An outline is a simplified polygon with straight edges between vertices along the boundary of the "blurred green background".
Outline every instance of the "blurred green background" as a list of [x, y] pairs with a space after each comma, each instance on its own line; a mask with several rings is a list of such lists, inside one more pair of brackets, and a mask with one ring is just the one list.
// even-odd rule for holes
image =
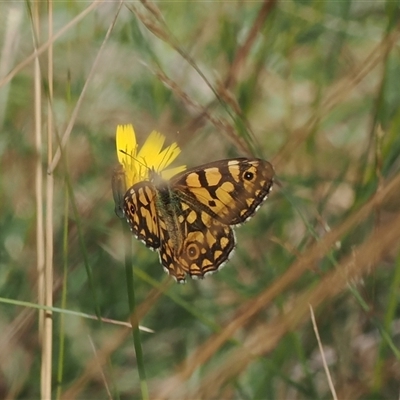
[[[38, 311], [32, 307], [38, 303], [38, 208], [52, 217], [54, 306], [93, 315], [97, 307], [102, 317], [127, 322], [129, 315], [122, 226], [114, 211], [110, 177], [116, 164], [115, 133], [117, 124], [133, 123], [141, 144], [153, 129], [166, 135], [168, 144], [176, 140], [183, 150], [179, 160], [190, 167], [228, 157], [257, 155], [272, 162], [278, 176], [273, 192], [254, 218], [237, 230], [238, 248], [228, 265], [217, 274], [181, 285], [172, 283], [163, 271], [157, 256], [138, 241], [133, 242], [134, 289], [141, 324], [154, 332], [141, 332], [143, 358], [150, 398], [301, 399], [332, 397], [309, 311], [312, 304], [331, 379], [339, 399], [391, 399], [399, 397], [399, 284], [400, 102], [399, 1], [295, 1], [74, 2], [0, 2], [0, 225], [0, 398], [39, 398], [42, 362]], [[142, 398], [135, 352], [129, 328], [54, 311], [52, 382], [53, 398]], [[54, 200], [50, 206], [45, 202], [49, 164], [54, 167]], [[43, 180], [42, 201], [36, 194], [38, 165]], [[54, 34], [49, 68], [49, 14]], [[41, 129], [39, 156], [35, 140], [35, 122]], [[49, 114], [53, 119], [52, 145], [48, 138]], [[51, 162], [62, 142], [61, 160]], [[35, 81], [41, 89], [40, 101], [35, 95]], [[41, 75], [35, 77], [35, 59]], [[88, 276], [85, 259], [93, 277]]]

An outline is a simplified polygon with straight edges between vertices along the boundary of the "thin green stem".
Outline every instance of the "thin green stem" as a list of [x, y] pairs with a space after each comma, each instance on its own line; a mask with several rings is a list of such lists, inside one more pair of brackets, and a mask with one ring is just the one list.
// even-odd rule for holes
[[125, 267], [127, 287], [128, 298], [130, 314], [130, 319], [132, 326], [132, 331], [133, 339], [137, 362], [142, 398], [144, 400], [148, 400], [149, 396], [143, 354], [139, 327], [139, 323], [136, 312], [136, 305], [134, 289], [134, 280], [132, 266], [132, 237], [127, 228], [125, 220], [121, 220], [122, 228], [124, 233], [125, 253]]
[[[64, 219], [63, 244], [63, 280], [61, 302], [61, 307], [65, 309], [67, 305], [67, 288], [68, 266], [68, 251], [69, 247], [68, 238], [68, 221], [69, 215], [68, 211], [69, 199], [67, 189], [66, 192], [65, 200]], [[65, 315], [61, 313], [60, 315], [59, 328], [59, 340], [60, 340], [58, 352], [57, 383], [57, 391], [56, 398], [61, 399], [64, 365], [65, 343], [65, 334], [64, 330], [65, 322]]]

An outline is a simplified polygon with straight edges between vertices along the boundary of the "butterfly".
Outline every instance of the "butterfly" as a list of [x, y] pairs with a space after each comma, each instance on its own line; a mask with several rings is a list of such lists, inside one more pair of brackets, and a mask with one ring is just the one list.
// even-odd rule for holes
[[255, 158], [236, 158], [216, 161], [187, 170], [176, 175], [167, 181], [154, 171], [150, 171], [148, 180], [137, 183], [128, 189], [123, 200], [123, 212], [134, 235], [148, 247], [159, 252], [160, 261], [166, 271], [179, 282], [184, 282], [187, 275], [193, 278], [202, 278], [207, 274], [215, 272], [227, 261], [235, 246], [235, 238], [233, 227], [243, 223], [253, 216], [268, 195], [273, 185], [274, 170], [269, 162]]

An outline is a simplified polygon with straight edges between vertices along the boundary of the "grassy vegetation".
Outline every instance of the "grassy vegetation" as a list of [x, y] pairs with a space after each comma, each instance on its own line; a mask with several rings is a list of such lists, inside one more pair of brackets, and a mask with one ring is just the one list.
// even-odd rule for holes
[[[314, 330], [317, 326], [336, 396], [340, 399], [398, 399], [400, 389], [399, 312], [400, 260], [400, 103], [399, 2], [391, 1], [291, 1], [83, 2], [0, 2], [0, 333], [0, 398], [115, 399], [149, 398], [301, 399], [334, 397]], [[110, 180], [116, 163], [115, 132], [117, 124], [133, 123], [141, 144], [154, 128], [182, 147], [180, 161], [191, 167], [227, 157], [256, 155], [272, 162], [278, 176], [271, 196], [251, 221], [237, 229], [238, 247], [225, 269], [203, 280], [177, 285], [164, 274], [157, 255], [137, 241], [126, 243], [126, 234], [115, 214]], [[129, 320], [151, 330], [136, 333], [134, 346]], [[312, 326], [310, 305], [316, 316]], [[144, 356], [136, 357], [139, 346]]]

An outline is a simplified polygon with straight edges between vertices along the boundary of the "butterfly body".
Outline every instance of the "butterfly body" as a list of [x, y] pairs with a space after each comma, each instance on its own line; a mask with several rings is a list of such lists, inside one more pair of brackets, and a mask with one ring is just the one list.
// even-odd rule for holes
[[160, 260], [164, 268], [168, 272], [179, 282], [184, 281], [187, 275], [201, 278], [208, 273], [214, 272], [226, 262], [235, 246], [235, 237], [232, 227], [241, 224], [250, 218], [266, 198], [272, 187], [274, 173], [271, 164], [261, 159], [236, 158], [209, 163], [183, 172], [175, 176], [169, 181], [165, 181], [154, 171], [150, 173], [149, 180], [137, 183], [125, 193], [123, 210], [133, 233], [149, 247], [159, 252]]

